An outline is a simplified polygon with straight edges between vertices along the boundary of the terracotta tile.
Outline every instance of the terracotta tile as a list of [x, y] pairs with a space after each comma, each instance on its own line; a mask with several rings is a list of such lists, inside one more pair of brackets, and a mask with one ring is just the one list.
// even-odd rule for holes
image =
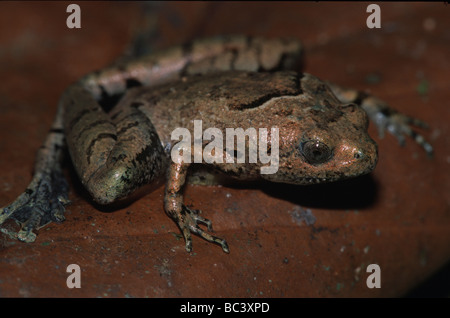
[[[106, 211], [92, 205], [77, 181], [69, 165], [66, 171], [71, 185], [70, 199], [74, 202], [69, 206], [64, 224], [52, 224], [40, 230], [37, 241], [31, 245], [17, 242], [2, 234], [0, 256], [0, 295], [10, 297], [352, 297], [402, 296], [447, 263], [450, 255], [449, 170], [448, 91], [450, 22], [443, 3], [382, 3], [382, 29], [370, 30], [366, 26], [366, 3], [245, 3], [171, 2], [161, 10], [159, 45], [170, 45], [201, 36], [224, 33], [260, 34], [270, 36], [293, 36], [303, 39], [307, 53], [305, 70], [318, 76], [351, 87], [367, 90], [386, 100], [398, 110], [428, 122], [432, 128], [426, 133], [437, 153], [431, 160], [410, 140], [402, 149], [392, 136], [378, 139], [380, 158], [376, 170], [369, 176], [345, 182], [321, 186], [306, 187], [270, 184], [235, 187], [189, 185], [186, 189], [186, 203], [200, 209], [211, 220], [218, 235], [227, 239], [232, 253], [226, 254], [218, 248], [194, 236], [194, 253], [186, 253], [177, 227], [163, 212], [161, 188], [116, 211]], [[0, 206], [7, 204], [25, 189], [31, 178], [35, 153], [43, 140], [53, 118], [59, 96], [65, 87], [84, 74], [107, 65], [125, 49], [132, 32], [131, 23], [141, 10], [138, 3], [102, 3], [80, 2], [82, 10], [82, 30], [70, 30], [65, 27], [66, 2], [0, 2], [0, 67], [3, 81], [0, 90]], [[67, 289], [67, 265], [77, 263], [82, 269], [81, 289]], [[366, 267], [374, 263], [381, 266], [382, 289], [368, 289]], [[8, 227], [18, 229], [15, 224], [9, 222]], [[369, 132], [377, 136], [372, 125]]]

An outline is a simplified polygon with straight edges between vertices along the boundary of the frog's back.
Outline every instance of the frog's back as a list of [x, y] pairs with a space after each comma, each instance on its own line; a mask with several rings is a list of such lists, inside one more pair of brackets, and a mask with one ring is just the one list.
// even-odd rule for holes
[[203, 129], [214, 127], [220, 129], [240, 127], [244, 129], [267, 124], [266, 112], [259, 109], [273, 99], [285, 96], [297, 96], [301, 95], [300, 81], [302, 74], [290, 71], [270, 73], [244, 72], [231, 71], [218, 74], [212, 74], [193, 76], [185, 78], [181, 81], [153, 88], [143, 87], [136, 88], [128, 93], [114, 110], [116, 112], [123, 107], [138, 107], [154, 124], [163, 143], [169, 142], [171, 132], [178, 127], [183, 127], [193, 132], [193, 120], [202, 120]]

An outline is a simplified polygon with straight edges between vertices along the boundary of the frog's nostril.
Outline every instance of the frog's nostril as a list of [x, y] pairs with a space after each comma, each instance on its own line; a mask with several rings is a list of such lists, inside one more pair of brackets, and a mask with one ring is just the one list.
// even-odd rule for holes
[[354, 152], [354, 158], [357, 159], [362, 159], [364, 157], [364, 153], [362, 151], [358, 150]]

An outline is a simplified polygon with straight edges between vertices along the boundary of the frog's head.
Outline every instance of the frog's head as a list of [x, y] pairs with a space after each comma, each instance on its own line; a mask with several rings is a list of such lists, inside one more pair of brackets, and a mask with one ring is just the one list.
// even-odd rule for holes
[[263, 178], [271, 181], [296, 184], [305, 184], [329, 182], [356, 177], [371, 172], [375, 167], [377, 160], [377, 146], [367, 133], [368, 122], [367, 113], [355, 104], [342, 105], [329, 90], [319, 93], [320, 97], [306, 92], [305, 97], [293, 106], [290, 120], [279, 126], [279, 159], [277, 172], [272, 174], [260, 174]]

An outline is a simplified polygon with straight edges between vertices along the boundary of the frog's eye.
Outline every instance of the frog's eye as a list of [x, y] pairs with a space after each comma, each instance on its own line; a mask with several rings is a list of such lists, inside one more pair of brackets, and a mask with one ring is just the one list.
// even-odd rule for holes
[[309, 140], [300, 144], [300, 151], [303, 156], [308, 163], [312, 165], [316, 165], [324, 163], [328, 161], [332, 156], [332, 150], [325, 144], [319, 141], [315, 140]]

